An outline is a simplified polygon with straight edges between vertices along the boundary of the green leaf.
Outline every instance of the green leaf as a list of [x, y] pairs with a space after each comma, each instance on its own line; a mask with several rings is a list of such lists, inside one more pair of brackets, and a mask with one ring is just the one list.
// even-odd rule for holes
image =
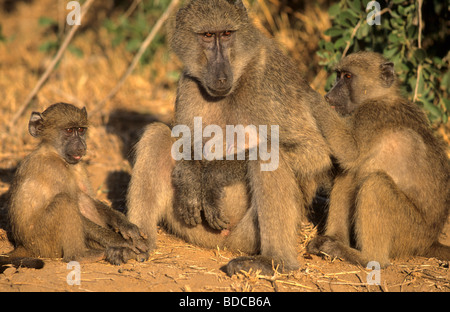
[[426, 53], [424, 49], [416, 49], [413, 54], [418, 63], [422, 63], [426, 57]]
[[337, 20], [341, 22], [341, 24], [346, 26], [349, 27], [355, 27], [358, 21], [358, 18], [351, 14], [351, 10], [349, 10], [342, 12], [337, 18]]
[[360, 40], [364, 38], [368, 35], [369, 31], [370, 25], [365, 22], [363, 22], [361, 26], [358, 30], [356, 36], [357, 39]]
[[345, 29], [337, 28], [338, 27], [333, 27], [328, 29], [323, 33], [326, 35], [332, 37], [334, 37], [342, 35], [345, 31]]
[[450, 70], [449, 70], [442, 76], [441, 85], [441, 89], [446, 90], [448, 94], [450, 90]]
[[0, 42], [6, 42], [7, 40], [7, 38], [3, 35], [2, 30], [2, 26], [0, 23]]
[[391, 10], [390, 13], [391, 17], [395, 18], [393, 19], [398, 19], [402, 17], [394, 10]]
[[424, 95], [425, 84], [425, 80], [423, 76], [423, 70], [419, 73], [418, 77], [419, 81], [417, 85], [417, 93], [423, 97]]
[[71, 45], [69, 45], [67, 49], [73, 54], [81, 59], [84, 55], [83, 51], [79, 48], [75, 46]]
[[440, 109], [435, 106], [430, 102], [426, 100], [422, 99], [420, 101], [423, 105], [423, 107], [431, 116], [436, 117], [441, 117], [442, 115], [442, 111], [441, 113]]
[[141, 40], [137, 39], [138, 38], [133, 38], [128, 41], [126, 47], [127, 51], [129, 51], [133, 52], [138, 50], [141, 44]]
[[350, 0], [346, 2], [349, 4], [350, 9], [351, 9], [356, 12], [360, 12], [362, 7], [361, 4], [361, 0]]
[[346, 46], [347, 42], [344, 38], [339, 38], [334, 44], [334, 48], [337, 50]]
[[397, 48], [395, 47], [392, 49], [385, 49], [383, 53], [383, 54], [387, 59], [391, 59], [393, 56], [399, 52]]
[[329, 8], [328, 13], [330, 17], [336, 17], [341, 11], [341, 9], [339, 3], [335, 3], [337, 4], [334, 4]]
[[394, 44], [399, 42], [399, 38], [397, 34], [393, 32], [391, 32], [388, 36], [388, 40], [389, 42], [394, 43]]
[[57, 25], [58, 23], [57, 21], [49, 17], [40, 17], [38, 21], [38, 24], [41, 26], [48, 26]]
[[449, 113], [450, 111], [450, 99], [442, 98], [441, 99], [441, 100], [446, 108]]
[[47, 41], [43, 43], [39, 46], [39, 51], [45, 52], [49, 52], [58, 48], [58, 42], [56, 41]]
[[416, 38], [417, 34], [417, 26], [413, 25], [412, 25], [408, 27], [406, 33], [408, 38], [412, 39]]
[[325, 90], [328, 92], [331, 88], [336, 80], [336, 73], [334, 72], [327, 78], [325, 86]]
[[324, 45], [325, 50], [329, 51], [334, 52], [334, 46], [331, 42], [327, 41], [329, 42], [325, 42], [325, 47]]
[[173, 81], [178, 81], [180, 77], [180, 75], [179, 71], [169, 71], [167, 74], [167, 78]]

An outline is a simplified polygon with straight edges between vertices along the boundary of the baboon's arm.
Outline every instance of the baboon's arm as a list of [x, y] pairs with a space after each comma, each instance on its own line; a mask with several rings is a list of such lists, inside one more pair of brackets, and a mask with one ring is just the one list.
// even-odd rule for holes
[[353, 135], [350, 127], [343, 118], [340, 118], [338, 114], [324, 101], [321, 101], [313, 106], [313, 114], [323, 135], [327, 141], [331, 148], [333, 155], [343, 167], [349, 167], [358, 158], [359, 154], [357, 143]]
[[92, 199], [94, 201], [95, 207], [98, 213], [104, 222], [115, 231], [121, 234], [124, 239], [132, 239], [133, 241], [142, 239], [144, 237], [143, 235], [137, 226], [128, 221], [125, 215], [116, 210], [115, 210], [98, 200]]

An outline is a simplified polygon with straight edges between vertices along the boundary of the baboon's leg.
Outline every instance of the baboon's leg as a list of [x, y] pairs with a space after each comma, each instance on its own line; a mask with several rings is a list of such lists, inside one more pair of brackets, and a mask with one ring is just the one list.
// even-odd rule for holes
[[409, 199], [400, 191], [389, 176], [381, 172], [369, 174], [362, 182], [356, 195], [354, 221], [354, 227], [357, 249], [352, 248], [348, 245], [329, 236], [318, 236], [307, 249], [314, 253], [321, 251], [333, 257], [340, 257], [352, 263], [364, 265], [371, 261], [378, 261], [382, 267], [389, 265], [389, 258], [409, 254], [413, 254], [427, 247], [426, 241], [419, 239], [424, 236], [420, 226], [421, 216]]
[[343, 174], [336, 178], [330, 196], [330, 202], [327, 220], [325, 235], [332, 237], [340, 241], [345, 245], [350, 245], [350, 218], [354, 203], [355, 186], [353, 184], [353, 174]]
[[59, 194], [54, 197], [52, 201], [38, 217], [31, 222], [33, 230], [26, 234], [26, 238], [25, 247], [37, 256], [55, 258], [62, 257], [66, 261], [74, 260], [80, 257], [86, 249], [84, 238], [81, 215], [79, 212], [76, 200], [65, 194]]
[[128, 210], [127, 214], [130, 221], [138, 226], [147, 236], [150, 249], [156, 248], [157, 226], [163, 215], [172, 207], [173, 195], [173, 190], [171, 180], [171, 175], [174, 165], [174, 161], [171, 156], [171, 148], [174, 140], [171, 136], [171, 131], [169, 127], [162, 123], [157, 122], [150, 125], [146, 128], [145, 132], [136, 147], [136, 159], [127, 196]]
[[420, 255], [428, 257], [434, 257], [442, 260], [446, 260], [449, 261], [450, 259], [450, 246], [447, 246], [442, 244], [438, 242], [434, 242], [429, 249], [426, 250], [425, 253], [421, 254]]
[[362, 183], [359, 189], [356, 200], [355, 221], [355, 232], [357, 248], [361, 250], [362, 255], [365, 261], [377, 261], [383, 266], [389, 265], [389, 258], [399, 256], [416, 253], [427, 247], [423, 240], [423, 225], [421, 226], [423, 219], [420, 212], [396, 185], [392, 178], [382, 172], [377, 172], [369, 175]]
[[288, 270], [292, 270], [298, 268], [297, 254], [296, 249], [297, 229], [301, 214], [301, 210], [304, 205], [294, 174], [288, 165], [282, 153], [279, 154], [279, 165], [277, 169], [272, 171], [261, 171], [260, 161], [249, 161], [248, 169], [250, 185], [251, 201], [251, 210], [256, 211], [259, 232], [260, 244], [260, 256], [256, 257], [247, 257], [234, 259], [228, 264], [227, 271], [231, 275], [242, 270], [248, 271], [251, 268], [255, 270], [265, 268], [263, 273], [271, 273], [272, 260], [275, 267], [279, 265], [280, 272], [284, 268]]
[[132, 239], [125, 240], [122, 235], [108, 228], [105, 228], [91, 221], [83, 216], [83, 226], [86, 238], [87, 246], [93, 250], [89, 253], [100, 254], [99, 252], [94, 252], [94, 249], [103, 250], [107, 261], [113, 264], [118, 264], [126, 263], [128, 260], [133, 259], [140, 261], [145, 261], [148, 257], [148, 253], [141, 251], [146, 249], [147, 247], [144, 240], [136, 241]]

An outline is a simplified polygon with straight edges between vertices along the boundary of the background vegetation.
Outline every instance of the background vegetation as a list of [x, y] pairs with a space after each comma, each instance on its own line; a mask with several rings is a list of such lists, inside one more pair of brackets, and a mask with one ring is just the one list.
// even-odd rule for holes
[[[314, 88], [324, 95], [334, 80], [333, 67], [344, 55], [363, 49], [381, 52], [395, 63], [406, 96], [424, 109], [437, 132], [448, 141], [448, 126], [450, 78], [448, 41], [449, 29], [449, 2], [437, 0], [380, 0], [380, 25], [368, 25], [366, 19], [373, 9], [366, 10], [369, 0], [311, 1], [291, 0], [244, 0], [253, 19], [263, 32], [279, 41], [287, 53], [297, 61], [298, 68]], [[181, 67], [180, 62], [169, 52], [166, 26], [159, 32], [139, 60], [139, 64], [113, 97], [107, 98], [125, 72], [153, 26], [170, 4], [171, 0], [111, 0], [107, 1], [94, 1], [62, 58], [45, 83], [14, 125], [0, 135], [4, 155], [21, 155], [22, 148], [31, 142], [25, 127], [30, 111], [44, 108], [55, 101], [65, 101], [87, 107], [93, 124], [110, 134], [118, 135], [120, 144], [128, 144], [135, 136], [132, 132], [144, 124], [156, 119], [169, 121], [172, 115], [176, 86]], [[37, 0], [1, 0], [0, 5], [0, 102], [1, 120], [10, 125], [14, 115], [23, 107], [26, 98], [44, 72], [71, 28], [66, 22], [66, 1]]]

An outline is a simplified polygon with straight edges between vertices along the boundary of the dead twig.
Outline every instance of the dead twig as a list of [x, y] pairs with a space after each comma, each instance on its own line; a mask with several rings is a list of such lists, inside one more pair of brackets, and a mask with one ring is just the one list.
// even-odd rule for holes
[[[423, 28], [422, 21], [422, 12], [421, 12], [423, 0], [418, 0], [418, 24], [419, 22], [418, 29], [418, 49], [422, 48], [421, 42], [422, 32], [422, 26]], [[418, 90], [420, 79], [421, 72], [422, 68], [422, 64], [419, 64], [417, 70], [417, 76], [414, 94], [413, 101], [414, 102], [416, 102], [418, 97]]]

